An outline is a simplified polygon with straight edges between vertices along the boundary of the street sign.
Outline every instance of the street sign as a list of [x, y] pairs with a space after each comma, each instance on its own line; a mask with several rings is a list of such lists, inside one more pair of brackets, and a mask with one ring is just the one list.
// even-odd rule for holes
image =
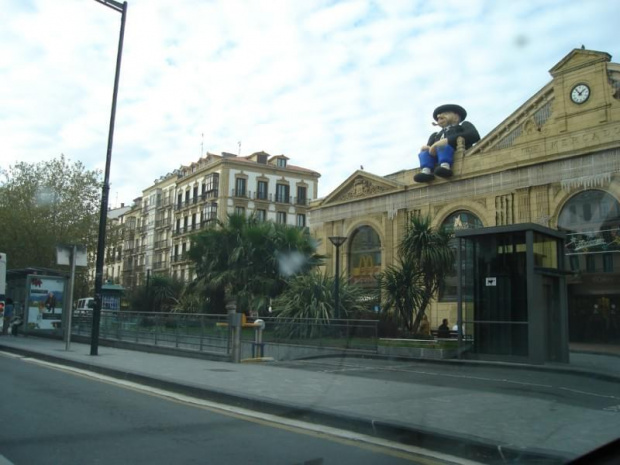
[[497, 278], [495, 277], [486, 277], [485, 280], [485, 285], [488, 286], [496, 286], [497, 284]]
[[[61, 245], [56, 247], [57, 257], [57, 265], [71, 265], [71, 257], [73, 246], [69, 245]], [[76, 246], [75, 266], [87, 266], [87, 252], [85, 246]]]

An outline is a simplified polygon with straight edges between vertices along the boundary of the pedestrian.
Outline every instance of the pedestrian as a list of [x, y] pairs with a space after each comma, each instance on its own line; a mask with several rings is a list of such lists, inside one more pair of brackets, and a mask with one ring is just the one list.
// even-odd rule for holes
[[15, 315], [12, 320], [11, 323], [10, 328], [10, 332], [12, 336], [18, 336], [19, 331], [19, 327], [23, 325], [23, 320], [20, 315]]
[[441, 324], [438, 328], [437, 337], [440, 338], [450, 338], [450, 328], [448, 323], [448, 319], [443, 319]]
[[3, 318], [2, 335], [7, 335], [14, 312], [14, 307], [12, 298], [6, 298], [5, 306], [4, 309]]
[[45, 302], [45, 307], [47, 308], [48, 312], [53, 313], [55, 312], [56, 303], [56, 299], [54, 293], [50, 291]]
[[430, 323], [426, 314], [425, 313], [422, 317], [419, 328], [419, 334], [423, 336], [430, 336], [431, 334], [430, 327]]

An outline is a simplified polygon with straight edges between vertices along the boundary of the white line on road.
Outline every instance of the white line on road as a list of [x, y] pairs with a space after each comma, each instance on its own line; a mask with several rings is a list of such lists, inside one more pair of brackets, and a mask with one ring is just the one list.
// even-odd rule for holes
[[616, 396], [608, 395], [603, 395], [575, 389], [563, 387], [558, 388], [564, 390], [571, 392], [587, 395], [603, 398], [616, 399], [620, 399], [620, 397]]
[[456, 378], [490, 382], [499, 382], [531, 387], [554, 389], [554, 388], [580, 394], [603, 398], [616, 399], [620, 399], [620, 397], [611, 395], [605, 395], [564, 387], [545, 384], [518, 381], [506, 379], [494, 378], [452, 374], [437, 372], [433, 372], [418, 370], [411, 370], [398, 366], [359, 366], [355, 368], [351, 368], [327, 370], [321, 370], [325, 373], [331, 373], [374, 370], [404, 372], [424, 375]]

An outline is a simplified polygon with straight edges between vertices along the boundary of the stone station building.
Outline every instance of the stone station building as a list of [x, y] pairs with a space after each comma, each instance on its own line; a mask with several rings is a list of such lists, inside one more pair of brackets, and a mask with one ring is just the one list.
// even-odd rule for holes
[[[385, 176], [379, 176], [359, 170], [350, 175], [336, 190], [311, 205], [310, 226], [315, 236], [321, 240], [321, 252], [332, 258], [326, 265], [331, 272], [335, 271], [334, 248], [328, 238], [332, 236], [347, 236], [347, 240], [340, 249], [341, 269], [351, 280], [371, 288], [377, 286], [376, 274], [396, 262], [397, 247], [413, 214], [430, 215], [433, 226], [455, 229], [534, 223], [567, 232], [565, 253], [566, 267], [572, 272], [568, 277], [569, 327], [571, 341], [620, 342], [620, 222], [620, 64], [612, 63], [609, 53], [575, 48], [550, 70], [552, 80], [469, 150], [457, 149], [453, 168], [454, 176], [449, 180], [438, 179], [426, 184], [414, 183], [413, 178], [418, 169], [405, 170]], [[451, 276], [428, 312], [433, 329], [446, 317], [452, 325], [456, 320], [456, 276]]]

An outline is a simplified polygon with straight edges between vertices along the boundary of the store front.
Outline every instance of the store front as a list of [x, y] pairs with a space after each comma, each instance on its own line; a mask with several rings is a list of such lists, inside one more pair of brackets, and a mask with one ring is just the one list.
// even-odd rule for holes
[[567, 233], [566, 247], [565, 251], [567, 267], [573, 274], [567, 279], [569, 303], [569, 336], [571, 342], [620, 344], [620, 313], [617, 309], [620, 305], [620, 203], [610, 194], [602, 190], [591, 189], [580, 192], [569, 199], [563, 207], [558, 220], [558, 228]]

